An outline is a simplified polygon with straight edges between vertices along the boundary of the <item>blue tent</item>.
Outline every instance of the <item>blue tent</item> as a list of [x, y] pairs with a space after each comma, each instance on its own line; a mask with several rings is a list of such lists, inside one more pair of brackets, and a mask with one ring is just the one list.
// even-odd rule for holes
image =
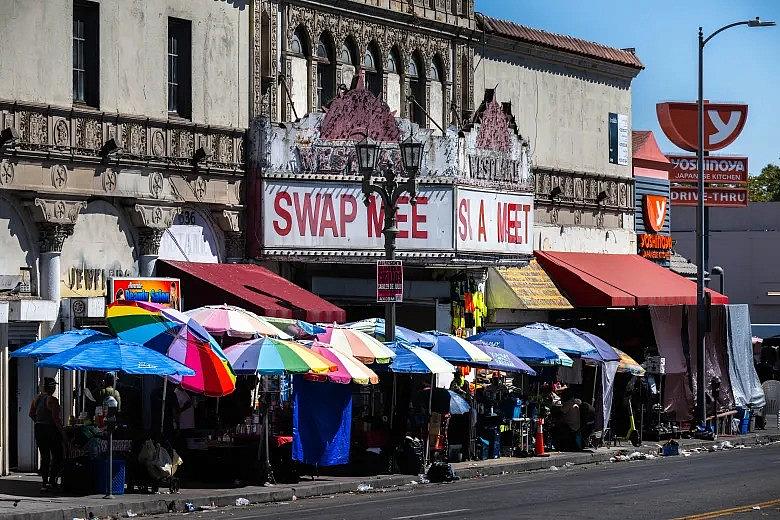
[[48, 357], [36, 364], [40, 367], [73, 370], [96, 371], [108, 372], [119, 371], [133, 375], [188, 376], [195, 375], [195, 371], [168, 357], [144, 346], [136, 343], [127, 342], [118, 338], [110, 338], [80, 344], [66, 351]]
[[597, 349], [587, 341], [576, 334], [565, 329], [544, 323], [534, 323], [529, 325], [511, 330], [514, 333], [519, 334], [531, 339], [553, 350], [557, 348], [569, 355], [582, 356], [596, 353]]
[[606, 362], [611, 361], [620, 361], [620, 357], [608, 343], [600, 337], [588, 332], [582, 331], [576, 328], [569, 328], [568, 331], [587, 341], [596, 348], [597, 352], [583, 355], [583, 358]]
[[29, 344], [16, 350], [11, 353], [11, 357], [16, 358], [20, 358], [31, 357], [39, 359], [66, 351], [78, 345], [94, 341], [108, 339], [112, 337], [108, 335], [91, 329], [75, 329], [59, 334], [52, 335]]
[[[396, 325], [395, 330], [395, 340], [404, 342], [427, 348], [434, 347], [434, 340], [428, 334], [418, 332], [402, 326]], [[381, 341], [385, 342], [385, 320], [381, 318], [372, 318], [348, 324], [347, 326], [364, 332]]]
[[514, 373], [523, 373], [535, 376], [536, 372], [522, 360], [510, 352], [498, 347], [494, 347], [481, 342], [474, 344], [480, 349], [491, 357], [491, 361], [484, 364], [483, 366], [488, 369]]
[[480, 342], [489, 346], [497, 347], [505, 350], [513, 354], [528, 363], [540, 363], [546, 361], [555, 360], [559, 358], [558, 354], [536, 341], [521, 335], [501, 329], [497, 329], [477, 334], [467, 339], [473, 343]]

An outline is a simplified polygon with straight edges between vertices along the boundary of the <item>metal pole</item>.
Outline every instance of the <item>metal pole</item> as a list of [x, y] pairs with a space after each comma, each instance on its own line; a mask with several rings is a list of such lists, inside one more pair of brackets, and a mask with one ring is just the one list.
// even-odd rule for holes
[[424, 457], [424, 468], [427, 469], [430, 447], [430, 425], [432, 413], [432, 395], [434, 388], [435, 374], [431, 372], [431, 383], [429, 396], [428, 417], [429, 419], [428, 424], [428, 428], [426, 434], [425, 448]]
[[113, 475], [113, 451], [112, 447], [113, 443], [113, 430], [109, 428], [108, 454], [107, 487], [107, 492], [104, 498], [110, 499], [114, 498], [112, 491], [113, 485], [112, 479]]
[[164, 431], [164, 424], [166, 408], [167, 392], [167, 383], [168, 381], [166, 376], [164, 379], [162, 395], [161, 412], [161, 421], [160, 428], [161, 438]]
[[701, 426], [706, 426], [706, 399], [705, 376], [706, 353], [705, 348], [705, 326], [706, 320], [704, 272], [705, 268], [704, 231], [705, 202], [704, 177], [704, 118], [703, 85], [703, 59], [704, 43], [702, 27], [699, 27], [698, 40], [698, 98], [697, 102], [698, 114], [698, 128], [697, 161], [698, 173], [697, 192], [698, 196], [697, 207], [697, 225], [696, 242], [697, 272], [697, 409], [697, 417]]
[[[397, 200], [392, 199], [393, 193], [392, 182], [386, 182], [385, 188], [387, 196], [385, 200], [385, 217], [384, 228], [383, 232], [385, 239], [385, 255], [387, 260], [395, 260], [396, 239], [398, 232], [396, 225], [396, 208]], [[385, 305], [385, 341], [390, 342], [394, 341], [396, 314], [395, 302], [387, 302]], [[390, 181], [390, 179], [385, 180]]]

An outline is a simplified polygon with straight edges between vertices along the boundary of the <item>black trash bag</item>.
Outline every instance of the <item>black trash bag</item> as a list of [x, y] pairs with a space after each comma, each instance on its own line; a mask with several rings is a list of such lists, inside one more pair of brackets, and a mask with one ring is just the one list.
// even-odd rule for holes
[[431, 483], [444, 482], [451, 482], [460, 479], [455, 474], [450, 464], [443, 462], [434, 462], [430, 467], [427, 474], [427, 478]]
[[424, 446], [421, 440], [409, 437], [405, 437], [398, 456], [398, 469], [401, 474], [416, 475], [424, 473]]

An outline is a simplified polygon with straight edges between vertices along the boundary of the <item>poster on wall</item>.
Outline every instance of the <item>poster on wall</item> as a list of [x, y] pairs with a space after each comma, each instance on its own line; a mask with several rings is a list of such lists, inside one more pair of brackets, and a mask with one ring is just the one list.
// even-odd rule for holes
[[609, 113], [609, 162], [613, 164], [624, 165], [628, 165], [629, 157], [629, 148], [628, 144], [629, 138], [629, 129], [628, 116], [624, 114]]
[[176, 278], [163, 278], [119, 277], [110, 279], [109, 292], [109, 303], [122, 300], [133, 301], [141, 301], [159, 304], [181, 310], [181, 299], [180, 280]]

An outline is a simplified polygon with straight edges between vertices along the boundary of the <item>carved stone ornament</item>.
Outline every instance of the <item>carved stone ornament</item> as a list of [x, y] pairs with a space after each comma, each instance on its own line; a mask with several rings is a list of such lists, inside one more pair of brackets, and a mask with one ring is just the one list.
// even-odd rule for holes
[[68, 173], [67, 169], [64, 165], [60, 164], [56, 164], [51, 167], [51, 178], [52, 186], [56, 189], [61, 190], [65, 188], [67, 184], [68, 180]]
[[150, 194], [153, 198], [159, 198], [162, 194], [164, 183], [164, 179], [162, 173], [154, 171], [150, 174], [149, 178], [150, 188], [149, 186]]
[[165, 154], [165, 139], [162, 130], [154, 130], [152, 136], [152, 151], [154, 156], [159, 157], [163, 157]]
[[212, 214], [222, 230], [227, 233], [232, 232], [238, 232], [241, 230], [240, 223], [240, 212], [236, 210], [224, 210], [221, 212], [215, 212]]
[[60, 224], [75, 224], [79, 213], [82, 209], [86, 208], [87, 203], [82, 201], [36, 198], [32, 208], [35, 220], [39, 222], [44, 222]]
[[203, 200], [203, 199], [207, 193], [207, 181], [199, 175], [192, 183], [192, 189], [195, 196], [198, 200]]
[[243, 259], [245, 252], [245, 237], [243, 232], [225, 232], [225, 243], [226, 257], [229, 259]]
[[133, 208], [132, 217], [137, 226], [159, 229], [166, 229], [172, 225], [175, 217], [180, 213], [181, 208], [177, 207], [136, 204]]
[[161, 229], [144, 227], [138, 230], [138, 242], [140, 255], [145, 256], [155, 256], [159, 255], [159, 251], [161, 239], [166, 229]]
[[14, 168], [14, 164], [4, 159], [0, 164], [0, 186], [5, 186], [9, 185], [13, 182], [15, 174]]
[[41, 253], [61, 253], [65, 239], [73, 234], [74, 224], [60, 224], [47, 222], [39, 223], [39, 245]]
[[397, 142], [400, 137], [400, 130], [395, 118], [395, 114], [384, 101], [380, 100], [371, 92], [365, 88], [363, 71], [361, 71], [356, 87], [333, 100], [327, 110], [321, 124], [321, 138], [331, 140], [363, 140], [359, 132], [364, 132], [372, 139], [376, 141]]
[[582, 224], [582, 217], [583, 213], [581, 209], [578, 209], [574, 211], [574, 224], [578, 226]]
[[117, 187], [117, 176], [118, 176], [117, 172], [111, 169], [106, 169], [101, 175], [102, 186], [104, 191], [109, 194], [114, 192]]
[[61, 147], [65, 147], [69, 146], [69, 130], [67, 121], [64, 119], [60, 119], [55, 123], [54, 130], [54, 142], [56, 146]]
[[487, 105], [481, 116], [481, 123], [478, 130], [476, 144], [477, 148], [506, 152], [510, 150], [510, 134], [508, 124], [508, 119], [501, 106], [493, 99]]

